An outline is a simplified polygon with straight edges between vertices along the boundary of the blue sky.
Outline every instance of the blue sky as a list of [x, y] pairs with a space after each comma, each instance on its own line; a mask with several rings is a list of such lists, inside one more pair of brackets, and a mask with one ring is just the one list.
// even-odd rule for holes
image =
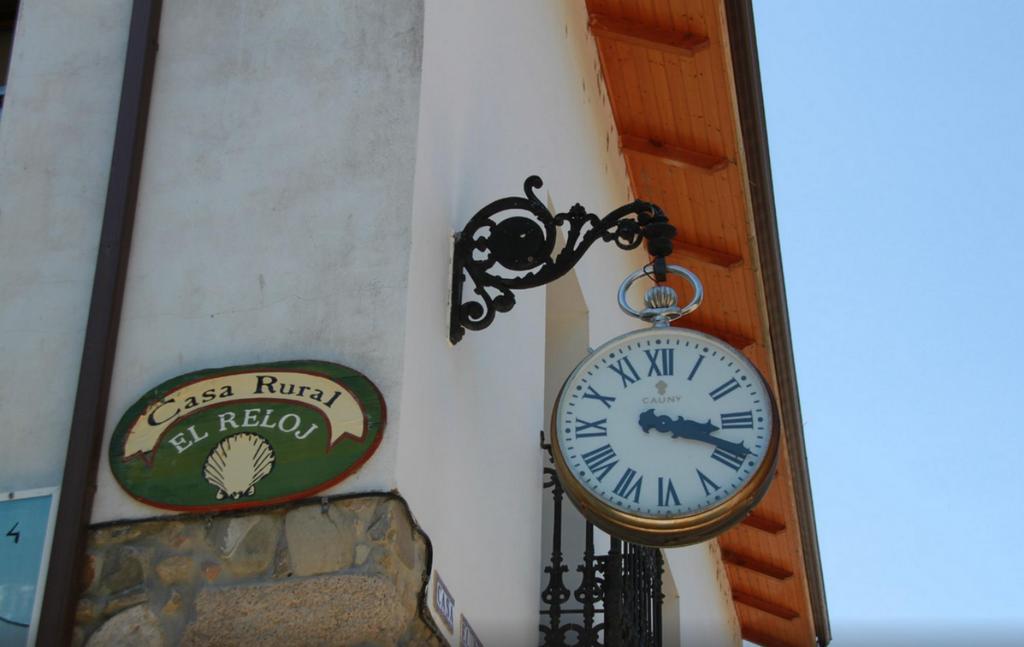
[[859, 644], [853, 637], [867, 627], [913, 633], [926, 627], [983, 626], [1024, 631], [1024, 477], [1021, 379], [1024, 357], [1024, 284], [1022, 272], [1024, 173], [1024, 2], [757, 1], [755, 9], [778, 217], [826, 589], [837, 647]]

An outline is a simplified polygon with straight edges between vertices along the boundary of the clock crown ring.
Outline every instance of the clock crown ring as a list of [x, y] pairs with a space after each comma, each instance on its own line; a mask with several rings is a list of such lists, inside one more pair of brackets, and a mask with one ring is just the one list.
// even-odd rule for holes
[[631, 285], [640, 278], [649, 275], [646, 267], [629, 274], [620, 286], [618, 294], [619, 307], [627, 314], [640, 319], [657, 327], [665, 327], [670, 325], [672, 321], [692, 312], [698, 308], [703, 298], [703, 287], [698, 277], [688, 269], [675, 265], [666, 265], [666, 273], [678, 275], [687, 280], [693, 288], [694, 294], [689, 303], [682, 307], [678, 306], [678, 298], [674, 289], [666, 285], [656, 285], [648, 290], [644, 296], [645, 308], [638, 311], [629, 304], [626, 294]]

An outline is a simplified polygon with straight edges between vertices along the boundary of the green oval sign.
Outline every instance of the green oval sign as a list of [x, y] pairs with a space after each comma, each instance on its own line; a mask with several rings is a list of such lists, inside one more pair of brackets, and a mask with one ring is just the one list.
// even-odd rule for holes
[[117, 482], [133, 497], [152, 506], [181, 511], [229, 510], [272, 504], [305, 497], [338, 483], [359, 468], [379, 446], [386, 418], [385, 404], [379, 391], [363, 374], [342, 365], [317, 361], [294, 361], [199, 371], [168, 380], [147, 393], [122, 416], [110, 442], [110, 464]]

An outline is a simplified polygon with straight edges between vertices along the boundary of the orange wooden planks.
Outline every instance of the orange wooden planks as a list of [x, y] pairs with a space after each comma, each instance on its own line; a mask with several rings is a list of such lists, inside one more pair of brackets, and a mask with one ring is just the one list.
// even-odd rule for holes
[[691, 56], [709, 45], [706, 37], [690, 33], [679, 33], [674, 31], [648, 27], [634, 22], [600, 14], [592, 14], [590, 18], [591, 31], [598, 36], [668, 53], [678, 55]]
[[[677, 228], [682, 244], [672, 261], [695, 266], [705, 285], [706, 304], [684, 320], [686, 326], [711, 332], [742, 348], [774, 387], [776, 382], [768, 339], [761, 273], [751, 247], [753, 235], [730, 55], [723, 10], [719, 0], [587, 0], [604, 79], [635, 196], [659, 203]], [[781, 450], [776, 479], [750, 519], [719, 538], [731, 584], [738, 593], [736, 612], [746, 638], [765, 645], [810, 645], [815, 639], [792, 476], [787, 451]], [[683, 300], [688, 294], [677, 281]]]

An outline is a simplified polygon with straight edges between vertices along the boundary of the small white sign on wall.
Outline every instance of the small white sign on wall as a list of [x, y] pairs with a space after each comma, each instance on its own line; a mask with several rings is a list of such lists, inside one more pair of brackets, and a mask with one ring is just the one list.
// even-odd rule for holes
[[435, 570], [433, 599], [434, 609], [441, 618], [449, 632], [454, 632], [454, 619], [455, 603], [454, 599], [436, 571]]
[[475, 633], [463, 614], [461, 617], [460, 647], [484, 647]]
[[58, 487], [0, 494], [0, 645], [34, 645], [52, 537]]

